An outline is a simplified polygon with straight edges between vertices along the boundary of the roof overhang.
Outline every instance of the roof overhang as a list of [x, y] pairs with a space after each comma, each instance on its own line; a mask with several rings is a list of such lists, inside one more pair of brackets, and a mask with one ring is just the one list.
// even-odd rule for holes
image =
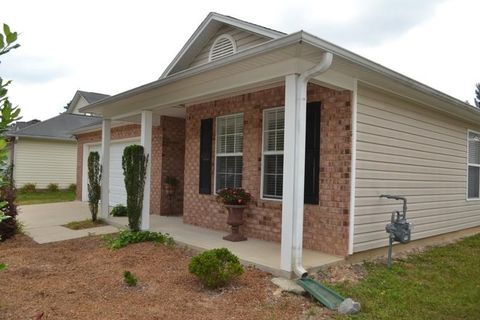
[[468, 104], [349, 51], [302, 31], [295, 33], [269, 41], [225, 58], [189, 69], [110, 97], [81, 109], [82, 112], [94, 113], [109, 118], [114, 118], [121, 115], [138, 113], [142, 110], [153, 110], [157, 108], [166, 108], [181, 104], [193, 103], [218, 96], [267, 85], [284, 80], [285, 74], [300, 73], [317, 63], [323, 52], [331, 52], [334, 56], [332, 68], [316, 80], [325, 85], [349, 90], [353, 89], [353, 79], [390, 92], [445, 112], [468, 121], [480, 122], [480, 110]]

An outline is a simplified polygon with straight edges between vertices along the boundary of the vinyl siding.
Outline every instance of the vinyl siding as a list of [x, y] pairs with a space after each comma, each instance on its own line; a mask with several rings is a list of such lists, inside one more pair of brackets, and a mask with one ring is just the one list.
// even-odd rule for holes
[[238, 52], [254, 46], [260, 44], [269, 40], [268, 38], [264, 37], [251, 33], [229, 26], [222, 26], [218, 31], [207, 43], [200, 53], [197, 56], [190, 65], [189, 68], [206, 63], [208, 62], [210, 49], [214, 42], [217, 37], [223, 34], [229, 34], [236, 41], [237, 51]]
[[88, 105], [89, 104], [85, 98], [81, 96], [80, 96], [77, 103], [74, 108], [73, 107], [72, 113], [77, 114], [84, 114], [79, 112], [79, 109]]
[[358, 91], [357, 156], [355, 218], [354, 252], [386, 246], [388, 242], [385, 226], [389, 221], [391, 213], [394, 209], [401, 209], [401, 202], [378, 198], [382, 194], [394, 194], [406, 196], [408, 200], [408, 218], [414, 225], [413, 240], [480, 225], [480, 201], [466, 201], [467, 166], [467, 129], [480, 131], [480, 127], [474, 127], [443, 114], [369, 88], [360, 86]]
[[50, 183], [58, 183], [60, 188], [66, 188], [71, 184], [76, 182], [77, 147], [75, 142], [54, 141], [34, 139], [20, 138], [15, 144], [14, 154], [15, 162], [14, 176], [17, 187], [21, 187], [27, 183], [36, 183], [38, 188], [45, 188]]

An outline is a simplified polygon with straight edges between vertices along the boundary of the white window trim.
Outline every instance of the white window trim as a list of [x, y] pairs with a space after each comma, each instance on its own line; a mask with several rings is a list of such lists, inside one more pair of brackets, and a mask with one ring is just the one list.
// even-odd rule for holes
[[264, 140], [265, 136], [264, 132], [265, 120], [265, 113], [269, 111], [275, 110], [286, 109], [284, 108], [286, 107], [282, 106], [280, 107], [268, 108], [263, 110], [262, 115], [262, 143], [261, 148], [262, 152], [261, 157], [261, 177], [260, 194], [259, 196], [261, 200], [265, 201], [269, 201], [282, 202], [283, 200], [283, 196], [282, 194], [282, 198], [276, 198], [264, 197], [263, 191], [264, 181], [264, 155], [284, 155], [284, 151], [264, 151]]
[[211, 62], [212, 60], [213, 47], [214, 49], [216, 45], [221, 39], [227, 39], [232, 43], [233, 49], [233, 53], [234, 55], [237, 51], [237, 45], [235, 40], [231, 35], [227, 34], [222, 34], [217, 37], [210, 48], [209, 53], [208, 61]]
[[[217, 184], [216, 186], [217, 178], [217, 156], [242, 156], [242, 164], [243, 162], [243, 147], [241, 153], [218, 153], [217, 151], [218, 135], [218, 119], [233, 117], [237, 116], [242, 115], [244, 121], [244, 114], [242, 113], [236, 113], [234, 114], [230, 114], [216, 117], [215, 120], [215, 144], [214, 165], [214, 186], [213, 195], [217, 195]], [[243, 186], [243, 166], [242, 168], [242, 188]], [[243, 128], [242, 139], [244, 136], [244, 129], [246, 128]]]
[[470, 133], [474, 133], [475, 134], [480, 135], [480, 132], [469, 129], [467, 129], [466, 142], [467, 151], [466, 164], [466, 201], [480, 201], [480, 193], [478, 198], [469, 198], [469, 187], [468, 170], [470, 166], [475, 167], [479, 167], [480, 169], [480, 164], [471, 164], [469, 161], [469, 142], [470, 138], [469, 137]]

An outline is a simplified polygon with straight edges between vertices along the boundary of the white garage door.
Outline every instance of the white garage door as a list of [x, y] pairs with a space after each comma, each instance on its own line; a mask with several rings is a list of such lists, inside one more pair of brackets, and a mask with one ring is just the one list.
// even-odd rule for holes
[[[122, 158], [124, 147], [134, 144], [140, 144], [140, 140], [131, 140], [133, 141], [112, 142], [110, 149], [110, 169], [109, 198], [110, 206], [114, 206], [118, 204], [126, 205], [126, 192], [124, 184], [124, 179], [122, 165]], [[83, 192], [83, 201], [88, 201], [87, 182], [87, 175], [88, 171], [86, 158], [87, 159], [90, 152], [95, 151], [99, 152], [101, 155], [101, 145], [95, 145], [85, 146], [86, 152], [83, 171], [84, 173], [84, 181], [83, 185], [85, 192]]]

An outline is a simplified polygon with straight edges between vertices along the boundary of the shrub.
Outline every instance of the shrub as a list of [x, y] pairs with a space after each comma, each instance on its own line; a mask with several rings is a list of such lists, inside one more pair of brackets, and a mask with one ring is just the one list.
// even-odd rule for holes
[[106, 244], [110, 249], [115, 250], [122, 248], [130, 244], [138, 243], [143, 242], [153, 242], [159, 244], [163, 244], [169, 246], [174, 246], [174, 240], [170, 235], [157, 232], [143, 231], [136, 231], [124, 230], [115, 235], [107, 235], [103, 237], [106, 242]]
[[55, 192], [59, 191], [59, 185], [56, 183], [50, 183], [49, 185], [48, 183], [46, 190], [49, 192]]
[[125, 271], [123, 274], [124, 283], [128, 286], [132, 287], [137, 285], [137, 278], [129, 271]]
[[123, 217], [127, 216], [127, 209], [124, 205], [120, 204], [119, 204], [115, 206], [110, 213], [111, 216], [118, 217]]
[[13, 167], [9, 165], [4, 171], [1, 176], [0, 199], [0, 241], [2, 241], [12, 237], [17, 233], [18, 223], [16, 219], [17, 215], [17, 207], [15, 203], [17, 190], [14, 186], [13, 175]]
[[5, 268], [6, 270], [6, 265], [4, 263], [0, 263], [0, 271], [4, 270]]
[[35, 193], [37, 191], [36, 188], [36, 184], [34, 183], [27, 183], [23, 185], [20, 190], [21, 193]]
[[73, 183], [69, 185], [67, 189], [67, 190], [72, 192], [76, 192], [76, 185], [77, 184]]
[[88, 159], [88, 186], [87, 184], [88, 191], [89, 207], [92, 219], [92, 221], [96, 221], [98, 213], [98, 204], [100, 200], [101, 194], [101, 184], [100, 186], [102, 168], [100, 164], [100, 156], [98, 152], [90, 152]]
[[246, 205], [251, 199], [251, 195], [242, 188], [222, 188], [224, 189], [220, 189], [217, 193], [217, 201], [224, 203], [222, 204], [233, 205]]
[[197, 276], [204, 285], [209, 288], [216, 288], [227, 285], [235, 278], [243, 274], [244, 270], [237, 257], [225, 248], [219, 248], [206, 251], [192, 258], [192, 259], [189, 265], [189, 272]]
[[124, 173], [124, 179], [127, 195], [127, 209], [129, 228], [133, 231], [138, 231], [140, 228], [140, 222], [143, 203], [146, 172], [148, 161], [148, 155], [145, 155], [143, 146], [137, 145], [129, 145], [124, 150], [122, 160], [122, 166]]

